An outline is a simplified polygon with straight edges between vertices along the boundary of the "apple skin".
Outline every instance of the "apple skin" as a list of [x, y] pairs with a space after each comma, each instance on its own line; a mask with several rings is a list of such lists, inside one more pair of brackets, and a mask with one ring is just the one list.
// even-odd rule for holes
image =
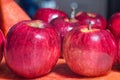
[[119, 37], [118, 41], [117, 45], [118, 43], [118, 50], [117, 59], [119, 66], [120, 64], [120, 39]]
[[41, 8], [37, 10], [33, 16], [33, 19], [38, 20], [42, 20], [49, 23], [50, 21], [58, 17], [68, 17], [68, 15], [64, 12], [60, 10], [56, 9], [48, 8]]
[[45, 22], [37, 20], [29, 20], [25, 21], [22, 21], [14, 25], [10, 30], [7, 35], [6, 40], [6, 46], [5, 59], [8, 66], [13, 72], [19, 76], [27, 78], [33, 78], [37, 77], [42, 76], [50, 72], [55, 65], [60, 55], [60, 47], [58, 41], [58, 36], [56, 31], [52, 28], [51, 29], [51, 25], [50, 25]]
[[108, 26], [107, 27], [113, 34], [116, 40], [117, 41], [118, 41], [120, 32], [120, 13], [118, 12], [119, 13], [114, 13], [110, 18], [108, 21]]
[[3, 33], [1, 29], [0, 31], [0, 63], [2, 61], [3, 55], [5, 48], [5, 38]]
[[52, 20], [51, 20], [50, 24], [54, 26], [53, 27], [56, 31], [58, 34], [60, 38], [61, 52], [61, 58], [62, 56], [62, 48], [64, 36], [70, 31], [74, 28], [80, 26], [81, 25], [79, 21], [77, 19], [73, 18], [72, 19], [64, 17], [60, 17], [56, 18]]
[[91, 12], [84, 12], [80, 11], [82, 12], [78, 12], [75, 17], [77, 19], [82, 23], [80, 24], [89, 24], [90, 21], [94, 22], [93, 23], [92, 29], [93, 28], [95, 28], [106, 29], [107, 23], [106, 19], [102, 16], [99, 14]]
[[74, 72], [80, 75], [91, 77], [95, 76], [99, 76], [107, 74], [111, 69], [114, 62], [116, 58], [117, 49], [113, 35], [108, 31], [107, 30], [99, 29], [90, 29], [90, 30], [86, 28], [77, 28], [72, 30], [65, 36], [63, 44], [63, 56], [70, 69]]
[[72, 30], [75, 26], [79, 26], [82, 24], [78, 21], [80, 20], [75, 19], [71, 19], [64, 17], [59, 17], [54, 19], [50, 22], [57, 31], [59, 35], [63, 38], [64, 38], [64, 37], [67, 33], [68, 32]]
[[117, 42], [118, 46], [118, 53], [117, 58], [119, 65], [120, 63], [120, 39], [118, 39], [118, 44]]

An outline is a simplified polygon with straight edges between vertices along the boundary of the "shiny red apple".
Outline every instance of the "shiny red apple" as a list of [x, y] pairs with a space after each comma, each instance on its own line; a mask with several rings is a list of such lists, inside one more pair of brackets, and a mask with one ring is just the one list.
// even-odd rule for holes
[[116, 59], [116, 55], [117, 49], [113, 35], [108, 31], [107, 30], [99, 29], [95, 29], [88, 27], [90, 28], [79, 28], [81, 27], [74, 29], [69, 32], [68, 33], [65, 37], [64, 39], [63, 46], [63, 55], [65, 59], [66, 62], [71, 70], [76, 73], [80, 75], [92, 77], [90, 76], [100, 76], [108, 73], [111, 69], [115, 59]]
[[5, 37], [1, 29], [0, 32], [0, 63], [3, 57], [4, 50], [5, 44]]
[[64, 36], [70, 31], [74, 28], [80, 26], [81, 24], [81, 22], [75, 18], [75, 14], [77, 6], [76, 2], [75, 4], [72, 4], [71, 7], [71, 11], [72, 9], [70, 18], [68, 17], [58, 17], [50, 21], [50, 22], [54, 27], [54, 28], [57, 32], [60, 38], [61, 52], [61, 57], [62, 55], [62, 51], [63, 53], [62, 49], [63, 45], [62, 47], [63, 44]]
[[74, 28], [80, 26], [81, 25], [79, 21], [77, 19], [73, 18], [69, 19], [70, 18], [59, 17], [54, 19], [50, 22], [53, 26], [53, 27], [57, 32], [60, 38], [61, 50], [61, 55], [62, 53], [62, 48], [64, 36], [70, 31]]
[[118, 43], [118, 53], [117, 58], [119, 66], [120, 64], [120, 37], [119, 37], [118, 41], [117, 45]]
[[114, 13], [110, 18], [108, 22], [108, 24], [107, 28], [110, 29], [110, 30], [113, 34], [114, 35], [116, 40], [118, 41], [120, 32], [120, 13], [118, 12], [119, 13]]
[[51, 20], [56, 18], [59, 17], [68, 17], [68, 15], [64, 12], [60, 10], [56, 9], [48, 8], [41, 8], [37, 10], [33, 16], [33, 19], [42, 20], [46, 22], [50, 22]]
[[99, 14], [91, 12], [80, 12], [82, 11], [78, 12], [75, 16], [75, 18], [79, 20], [82, 24], [89, 24], [89, 22], [92, 22], [93, 26], [93, 28], [95, 28], [106, 29], [107, 22], [105, 18]]
[[52, 25], [48, 24], [45, 22], [37, 20], [31, 20], [33, 21], [28, 20], [30, 21], [22, 21], [13, 26], [10, 30], [7, 35], [6, 42], [7, 42], [6, 45], [5, 59], [8, 66], [13, 72], [20, 76], [27, 78], [32, 78], [45, 75], [46, 74], [50, 72], [55, 65], [60, 55], [60, 47], [58, 41], [58, 36], [56, 32], [51, 26]]

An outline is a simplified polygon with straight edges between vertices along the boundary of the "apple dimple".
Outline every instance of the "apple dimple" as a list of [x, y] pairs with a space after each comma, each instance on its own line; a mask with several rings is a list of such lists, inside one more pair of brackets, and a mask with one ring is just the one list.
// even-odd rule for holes
[[85, 28], [81, 29], [81, 32], [87, 33], [95, 31], [98, 31], [100, 29], [92, 29]]
[[105, 18], [99, 14], [91, 12], [78, 12], [75, 17], [77, 19], [82, 23], [80, 24], [89, 24], [90, 20], [93, 24], [93, 28], [95, 28], [106, 29], [107, 22]]
[[94, 13], [86, 12], [82, 12], [82, 11], [76, 14], [76, 16], [78, 16], [84, 14], [84, 13], [90, 17], [94, 18], [95, 16], [96, 18], [96, 14]]
[[93, 18], [97, 16], [94, 14], [88, 13], [86, 14], [90, 17], [94, 17]]
[[66, 18], [65, 17], [64, 21], [70, 23], [75, 23], [79, 22], [77, 19], [73, 18], [70, 19]]
[[43, 22], [39, 20], [34, 20], [29, 23], [27, 24], [31, 27], [40, 28], [44, 28], [43, 24], [40, 24]]

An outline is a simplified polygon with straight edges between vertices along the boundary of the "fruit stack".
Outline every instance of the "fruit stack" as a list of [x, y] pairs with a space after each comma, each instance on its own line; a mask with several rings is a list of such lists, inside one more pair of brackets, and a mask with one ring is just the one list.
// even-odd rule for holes
[[[119, 36], [120, 32], [119, 28], [120, 24], [120, 13], [113, 14], [113, 16], [111, 16], [110, 20], [107, 21], [104, 17], [97, 13], [89, 12], [84, 12], [80, 11], [76, 14], [72, 14], [70, 18], [65, 12], [64, 12], [58, 9], [45, 8], [41, 8], [37, 10], [32, 18], [29, 17], [18, 4], [15, 3], [14, 0], [1, 0], [0, 5], [0, 16], [1, 14], [0, 21], [0, 29], [1, 27], [0, 36], [0, 60], [4, 59], [6, 65], [11, 72], [16, 75], [25, 78], [34, 78], [39, 77], [41, 78], [46, 76], [51, 73], [56, 66], [58, 60], [61, 59], [65, 61], [65, 63], [68, 67], [67, 68], [71, 70], [74, 76], [74, 72], [77, 76], [91, 77], [95, 77], [99, 76], [108, 75], [109, 73], [116, 64], [119, 66], [120, 62], [120, 40]], [[74, 13], [76, 12], [71, 12]]]

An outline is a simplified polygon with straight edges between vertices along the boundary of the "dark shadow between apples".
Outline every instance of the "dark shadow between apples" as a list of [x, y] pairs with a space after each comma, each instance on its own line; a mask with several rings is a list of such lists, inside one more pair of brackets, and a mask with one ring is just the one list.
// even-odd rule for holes
[[4, 79], [13, 79], [15, 76], [8, 68], [5, 63], [1, 63], [0, 66], [0, 77]]
[[55, 74], [60, 75], [64, 77], [71, 78], [75, 78], [73, 77], [78, 78], [83, 78], [83, 76], [78, 75], [71, 71], [68, 66], [64, 63], [60, 63], [62, 64], [57, 64], [53, 70], [52, 72], [57, 73]]
[[[92, 78], [96, 78], [96, 77], [87, 77], [80, 75], [77, 74], [70, 70], [70, 69], [67, 65], [66, 63], [60, 63], [62, 64], [57, 64], [49, 74], [48, 72], [48, 75], [51, 73], [55, 73], [55, 74], [59, 75], [64, 78], [72, 78], [79, 79], [83, 79], [86, 78], [84, 79], [89, 78], [87, 79]], [[21, 80], [26, 80], [25, 78], [15, 75], [7, 66], [5, 63], [1, 63], [0, 66], [0, 78], [5, 79], [14, 80], [12, 79]], [[115, 69], [117, 68], [114, 69], [113, 67], [113, 70], [120, 71], [120, 66], [116, 66], [119, 68]], [[44, 76], [42, 77], [47, 76], [47, 74], [45, 75], [42, 75]], [[26, 79], [28, 80], [32, 80], [33, 79]], [[101, 75], [104, 76], [106, 75]], [[97, 77], [97, 79], [98, 78], [100, 77]]]
[[116, 62], [113, 66], [112, 69], [114, 71], [120, 72], [120, 64]]
[[[66, 63], [60, 63], [62, 64], [57, 64], [53, 70], [52, 72], [56, 73], [56, 74], [66, 78], [73, 78], [78, 79], [82, 79], [86, 78], [84, 79], [89, 78], [87, 79], [92, 78], [97, 78], [102, 77], [100, 76], [96, 77], [88, 77], [80, 75], [77, 74], [70, 70], [70, 69], [67, 65]], [[104, 76], [108, 75], [107, 74], [103, 75], [101, 76]]]

